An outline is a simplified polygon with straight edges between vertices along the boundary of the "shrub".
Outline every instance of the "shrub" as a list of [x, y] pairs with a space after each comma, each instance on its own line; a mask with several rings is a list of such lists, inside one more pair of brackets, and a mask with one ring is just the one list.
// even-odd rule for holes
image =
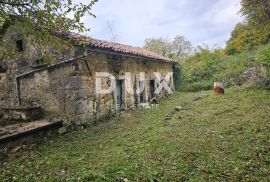
[[174, 73], [174, 82], [175, 88], [176, 90], [180, 90], [182, 81], [182, 68], [180, 64], [174, 66], [174, 71], [173, 69]]
[[[249, 84], [254, 83], [253, 87], [254, 86], [261, 87], [269, 87], [270, 77], [270, 44], [257, 47], [256, 49], [243, 51], [242, 53], [237, 54], [228, 56], [223, 54], [224, 50], [217, 50], [211, 51], [207, 49], [202, 49], [194, 55], [187, 58], [181, 62], [181, 90], [188, 91], [195, 91], [211, 89], [214, 82], [224, 82], [226, 87], [236, 86], [240, 86], [245, 84], [249, 81]], [[249, 74], [256, 75], [251, 77], [250, 78]]]
[[256, 60], [258, 64], [262, 65], [262, 71], [261, 76], [265, 79], [266, 85], [264, 86], [269, 87], [270, 81], [270, 44], [267, 45], [262, 47], [257, 51], [256, 58]]

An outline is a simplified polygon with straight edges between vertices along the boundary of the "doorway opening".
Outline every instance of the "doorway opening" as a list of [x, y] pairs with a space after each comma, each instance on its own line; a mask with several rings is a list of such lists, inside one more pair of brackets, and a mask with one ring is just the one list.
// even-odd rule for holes
[[119, 111], [120, 111], [123, 105], [123, 80], [116, 80], [116, 110]]
[[150, 88], [150, 100], [152, 100], [155, 96], [155, 80], [150, 80], [150, 84], [149, 82]]

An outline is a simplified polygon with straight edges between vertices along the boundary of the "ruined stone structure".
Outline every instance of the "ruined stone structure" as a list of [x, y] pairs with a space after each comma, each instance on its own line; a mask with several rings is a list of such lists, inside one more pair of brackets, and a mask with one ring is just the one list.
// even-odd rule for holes
[[[7, 41], [9, 46], [16, 49], [20, 54], [15, 58], [8, 60], [0, 60], [0, 101], [1, 107], [41, 107], [45, 117], [49, 119], [59, 118], [67, 124], [82, 125], [111, 115], [117, 111], [116, 105], [122, 105], [126, 108], [131, 108], [138, 103], [150, 103], [153, 99], [157, 100], [167, 94], [165, 90], [158, 95], [154, 93], [155, 88], [159, 87], [161, 80], [156, 79], [154, 72], [159, 72], [164, 78], [169, 72], [173, 72], [174, 61], [140, 48], [93, 39], [73, 33], [61, 36], [67, 37], [74, 42], [78, 40], [83, 40], [87, 42], [87, 46], [74, 45], [74, 47], [58, 52], [46, 46], [31, 43], [25, 38], [20, 36], [20, 32], [13, 27], [6, 31], [4, 37]], [[115, 83], [116, 87], [113, 92], [104, 94], [96, 93], [96, 72], [107, 72], [111, 74], [116, 78]], [[105, 77], [101, 78], [101, 86], [106, 89], [112, 85], [111, 80]], [[51, 56], [55, 62], [46, 64], [42, 58], [45, 54]], [[138, 94], [134, 91], [143, 84], [146, 86], [142, 93]], [[127, 92], [125, 87], [129, 83], [134, 89], [133, 93]], [[139, 76], [141, 72], [145, 72], [146, 81], [141, 82]], [[131, 79], [126, 81], [125, 76], [126, 71], [130, 73]], [[173, 89], [173, 79], [171, 79], [169, 84]]]

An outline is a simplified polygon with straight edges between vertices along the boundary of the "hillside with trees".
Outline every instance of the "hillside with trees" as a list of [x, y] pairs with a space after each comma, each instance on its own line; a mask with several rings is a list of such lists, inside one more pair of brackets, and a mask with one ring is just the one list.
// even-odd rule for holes
[[242, 0], [241, 3], [242, 8], [240, 12], [245, 18], [244, 21], [237, 24], [232, 32], [229, 40], [228, 40], [224, 49], [211, 49], [206, 45], [193, 48], [187, 39], [178, 35], [176, 39], [180, 36], [182, 41], [178, 42], [177, 48], [178, 52], [172, 49], [175, 40], [170, 42], [163, 38], [157, 39], [149, 39], [145, 41], [145, 48], [177, 60], [179, 63], [175, 70], [175, 80], [177, 89], [188, 91], [192, 91], [207, 90], [213, 88], [213, 82], [224, 82], [226, 87], [245, 85], [250, 87], [269, 88], [270, 80], [270, 1], [248, 0]]

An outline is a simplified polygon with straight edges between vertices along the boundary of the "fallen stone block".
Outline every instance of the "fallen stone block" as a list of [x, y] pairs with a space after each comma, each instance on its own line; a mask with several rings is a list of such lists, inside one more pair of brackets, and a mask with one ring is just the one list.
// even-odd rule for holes
[[11, 150], [11, 152], [12, 154], [17, 153], [22, 147], [23, 146], [18, 146], [14, 148]]
[[61, 127], [58, 131], [59, 134], [62, 135], [66, 134], [67, 132], [67, 128], [65, 127]]
[[193, 99], [193, 101], [197, 101], [203, 99], [203, 97], [201, 96], [195, 96]]
[[184, 110], [184, 108], [180, 106], [176, 106], [178, 107], [175, 107], [175, 111], [179, 112], [183, 110]]

